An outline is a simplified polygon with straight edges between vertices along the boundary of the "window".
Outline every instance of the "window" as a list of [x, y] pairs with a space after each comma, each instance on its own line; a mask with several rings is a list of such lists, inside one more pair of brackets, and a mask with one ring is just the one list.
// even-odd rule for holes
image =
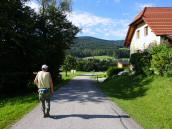
[[148, 27], [147, 25], [144, 29], [144, 36], [147, 36], [148, 34]]
[[140, 37], [140, 30], [137, 30], [137, 39], [141, 38]]

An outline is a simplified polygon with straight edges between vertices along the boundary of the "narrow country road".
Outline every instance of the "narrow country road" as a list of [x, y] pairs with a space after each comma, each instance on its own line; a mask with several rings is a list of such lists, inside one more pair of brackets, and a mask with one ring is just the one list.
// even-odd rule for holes
[[88, 74], [83, 76], [79, 76], [60, 89], [54, 95], [51, 102], [51, 109], [50, 113], [51, 117], [49, 118], [42, 118], [41, 109], [40, 105], [35, 108], [35, 109], [14, 125], [10, 128], [15, 129], [144, 129], [141, 127], [125, 113], [118, 107], [113, 103], [95, 86], [94, 82], [90, 78]]

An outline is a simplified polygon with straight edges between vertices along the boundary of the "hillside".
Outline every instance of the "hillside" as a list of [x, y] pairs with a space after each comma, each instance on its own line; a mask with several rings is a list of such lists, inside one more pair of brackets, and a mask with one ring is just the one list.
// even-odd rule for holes
[[124, 45], [124, 40], [106, 40], [93, 37], [86, 36], [83, 36], [76, 38], [75, 42], [77, 43], [78, 42], [84, 42], [91, 43], [106, 44], [111, 44], [121, 47], [125, 46]]
[[[99, 56], [105, 55], [109, 56], [118, 57], [119, 53], [119, 51], [122, 51], [118, 48], [123, 48], [123, 42], [125, 41], [121, 40], [116, 40], [116, 41], [100, 39], [97, 38], [84, 36], [85, 37], [79, 37], [75, 39], [74, 43], [69, 51], [70, 54], [74, 56], [82, 58], [82, 57]], [[124, 51], [127, 53], [126, 55], [130, 54], [128, 52], [127, 54], [128, 50], [129, 49], [124, 49], [126, 50], [122, 50]]]

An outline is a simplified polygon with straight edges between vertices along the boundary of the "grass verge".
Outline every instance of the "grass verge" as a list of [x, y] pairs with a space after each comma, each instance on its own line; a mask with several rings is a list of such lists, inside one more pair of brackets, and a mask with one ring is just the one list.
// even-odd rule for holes
[[22, 96], [13, 98], [11, 98], [0, 100], [0, 129], [5, 129], [9, 128], [10, 125], [18, 120], [23, 117], [23, 115], [29, 112], [30, 111], [37, 105], [38, 101], [37, 96], [35, 95], [30, 95], [26, 96]]
[[111, 97], [113, 101], [117, 103], [124, 111], [128, 112], [131, 117], [132, 117], [146, 129], [172, 129], [172, 78], [168, 77], [150, 77], [144, 78], [141, 76], [119, 76], [108, 80], [100, 85], [101, 89], [109, 96]]

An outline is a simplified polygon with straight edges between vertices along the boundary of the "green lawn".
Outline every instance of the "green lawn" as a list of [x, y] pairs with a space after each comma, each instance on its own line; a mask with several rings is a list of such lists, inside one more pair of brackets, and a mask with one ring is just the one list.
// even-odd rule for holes
[[[14, 123], [18, 120], [22, 118], [25, 114], [32, 110], [39, 102], [38, 100], [38, 96], [35, 94], [32, 94], [24, 96], [10, 98], [2, 99], [0, 99], [0, 129], [5, 129], [9, 128], [10, 125]], [[78, 72], [74, 75], [73, 76], [70, 72], [68, 75], [69, 76], [65, 76], [64, 72], [62, 72], [62, 75], [63, 81], [59, 83], [61, 84], [57, 84], [57, 89], [61, 86], [68, 82], [69, 81], [74, 77], [77, 75], [84, 73], [86, 72]]]
[[140, 76], [135, 77], [133, 76], [119, 76], [107, 81], [100, 85], [102, 90], [109, 96], [111, 97], [113, 101], [117, 103], [120, 107], [124, 109], [124, 111], [128, 112], [130, 116], [131, 116], [146, 129], [172, 129], [172, 78], [170, 77], [154, 77], [144, 78]]
[[93, 56], [91, 57], [86, 57], [83, 59], [94, 59], [103, 60], [107, 60], [112, 59], [112, 60], [116, 58], [109, 56]]

